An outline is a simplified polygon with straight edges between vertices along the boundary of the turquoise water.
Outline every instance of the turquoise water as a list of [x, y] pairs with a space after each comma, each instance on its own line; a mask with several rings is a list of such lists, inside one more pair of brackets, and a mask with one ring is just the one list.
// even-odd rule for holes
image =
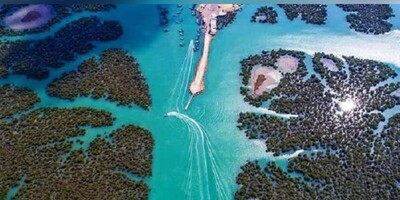
[[[241, 80], [239, 76], [240, 68], [239, 61], [251, 54], [259, 53], [263, 50], [283, 48], [303, 50], [309, 53], [314, 50], [331, 51], [325, 45], [324, 40], [335, 38], [339, 44], [348, 43], [347, 40], [374, 45], [378, 42], [383, 43], [373, 51], [384, 51], [389, 50], [399, 52], [400, 47], [385, 45], [396, 42], [390, 34], [367, 40], [371, 36], [366, 36], [349, 30], [345, 18], [345, 13], [335, 6], [329, 6], [328, 21], [325, 26], [319, 26], [306, 24], [298, 19], [292, 22], [286, 19], [282, 10], [278, 8], [279, 23], [274, 25], [249, 23], [250, 17], [258, 5], [246, 5], [233, 24], [219, 32], [213, 41], [209, 59], [209, 66], [206, 77], [206, 91], [194, 99], [188, 111], [184, 111], [182, 106], [188, 99], [186, 81], [181, 77], [192, 76], [200, 52], [196, 52], [193, 56], [194, 63], [189, 74], [190, 65], [183, 64], [188, 53], [187, 45], [195, 36], [198, 27], [189, 10], [190, 5], [184, 5], [183, 23], [177, 24], [171, 20], [168, 33], [159, 27], [158, 12], [154, 5], [120, 5], [117, 9], [107, 13], [95, 14], [103, 19], [119, 20], [124, 28], [124, 35], [116, 41], [96, 44], [97, 48], [60, 69], [52, 70], [51, 77], [43, 81], [28, 80], [21, 76], [11, 76], [5, 80], [0, 80], [0, 84], [11, 83], [20, 86], [26, 86], [35, 90], [43, 101], [35, 107], [70, 107], [85, 106], [98, 109], [104, 109], [112, 113], [116, 120], [112, 127], [88, 128], [87, 134], [79, 139], [84, 141], [83, 145], [74, 144], [74, 148], [87, 148], [90, 142], [99, 134], [104, 136], [123, 125], [134, 124], [147, 128], [151, 131], [155, 140], [155, 144], [152, 176], [144, 180], [151, 186], [150, 199], [183, 199], [187, 198], [198, 199], [232, 199], [237, 186], [234, 180], [241, 167], [247, 160], [274, 160], [283, 168], [287, 168], [287, 159], [272, 158], [266, 151], [263, 141], [250, 141], [236, 127], [236, 122], [239, 112], [249, 110], [249, 106], [243, 101], [239, 91]], [[53, 79], [64, 72], [76, 69], [78, 64], [89, 57], [99, 55], [102, 51], [112, 47], [119, 47], [128, 50], [138, 61], [150, 87], [153, 103], [150, 111], [145, 111], [138, 107], [120, 107], [103, 99], [95, 100], [88, 98], [80, 98], [72, 102], [49, 97], [45, 91], [46, 85]], [[66, 19], [62, 23], [51, 28], [49, 32], [25, 36], [4, 38], [0, 39], [39, 39], [52, 34], [65, 24], [88, 13], [83, 13]], [[347, 55], [354, 53], [355, 56], [364, 57], [370, 56], [370, 50], [356, 44], [349, 44], [355, 50], [348, 52], [345, 46], [341, 53]], [[185, 32], [185, 47], [179, 47], [179, 31], [182, 27]], [[400, 64], [396, 59], [382, 55], [380, 60], [396, 65]], [[180, 112], [184, 115], [164, 116], [167, 112]], [[332, 53], [341, 50], [332, 43]], [[175, 12], [176, 7], [171, 5], [171, 15]], [[19, 190], [15, 189], [10, 192], [10, 197]], [[133, 179], [137, 179], [133, 175], [129, 175]]]

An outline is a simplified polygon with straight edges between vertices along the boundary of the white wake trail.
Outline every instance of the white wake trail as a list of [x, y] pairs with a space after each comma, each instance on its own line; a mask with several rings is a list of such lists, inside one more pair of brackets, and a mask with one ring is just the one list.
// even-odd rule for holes
[[186, 95], [187, 93], [188, 95], [187, 89], [189, 88], [189, 84], [190, 76], [192, 71], [192, 67], [194, 54], [194, 44], [193, 40], [191, 40], [188, 49], [189, 56], [189, 60], [186, 67], [189, 70], [186, 72], [186, 76], [184, 80], [184, 88], [181, 94], [183, 95], [180, 103], [182, 108], [183, 106], [184, 108], [184, 102]]
[[296, 118], [299, 116], [296, 114], [286, 114], [278, 113], [274, 111], [270, 110], [266, 108], [260, 107], [252, 107], [247, 110], [250, 112], [254, 112], [254, 113], [270, 115], [274, 116], [288, 119], [291, 118]]
[[206, 131], [204, 134], [206, 140], [206, 144], [210, 159], [215, 181], [217, 189], [220, 199], [227, 199], [226, 195], [223, 189], [223, 185], [222, 183], [220, 174], [218, 169], [216, 160], [214, 155], [215, 155], [214, 151], [213, 150], [211, 142]]
[[177, 94], [177, 99], [175, 103], [176, 107], [177, 110], [180, 111], [179, 102], [183, 99], [184, 93], [184, 84], [185, 78], [184, 78], [186, 73], [187, 73], [188, 68], [187, 61], [188, 63], [188, 58], [190, 55], [189, 48], [188, 51], [186, 54], [186, 56], [182, 64], [182, 67], [183, 73], [179, 74], [179, 79], [178, 77], [177, 84], [181, 83]]
[[286, 159], [284, 160], [295, 158], [297, 157], [305, 151], [302, 149], [298, 150], [297, 150], [291, 154], [286, 154], [278, 156], [273, 156], [273, 153], [271, 152], [266, 153], [271, 156], [272, 160], [279, 160]]
[[[181, 78], [184, 72], [184, 63], [181, 65], [181, 69], [178, 75], [178, 77], [174, 87], [172, 91], [172, 92], [169, 102], [174, 102], [172, 101], [175, 96], [178, 96], [178, 100], [179, 98], [180, 92], [179, 90], [177, 94], [177, 91], [179, 83], [183, 82], [182, 81]], [[187, 54], [184, 59], [184, 61], [185, 63], [186, 58], [187, 60]]]
[[[215, 156], [212, 145], [207, 133], [203, 129], [202, 125], [192, 118], [184, 114], [178, 112], [172, 111], [174, 112], [169, 112], [164, 115], [167, 117], [175, 117], [181, 120], [186, 123], [189, 127], [189, 134], [192, 134], [191, 130], [198, 131], [193, 133], [192, 137], [196, 138], [197, 143], [193, 145], [196, 151], [196, 158], [198, 170], [197, 172], [199, 177], [199, 185], [201, 192], [201, 199], [205, 198], [202, 193], [203, 189], [203, 178], [207, 186], [205, 187], [206, 192], [204, 192], [207, 196], [208, 199], [211, 199], [209, 190], [208, 169], [209, 165], [208, 158], [210, 161], [212, 173], [219, 199], [227, 199], [227, 195], [224, 191], [220, 173], [219, 172], [217, 163], [214, 154]], [[187, 185], [186, 189], [191, 189], [192, 187]], [[203, 166], [203, 173], [201, 173], [201, 166]], [[192, 178], [192, 175], [188, 175], [188, 177]], [[185, 191], [189, 194], [192, 194], [188, 191]], [[201, 145], [199, 150], [198, 146]], [[199, 158], [202, 157], [202, 160]]]
[[188, 149], [189, 155], [189, 159], [188, 165], [189, 163], [188, 169], [186, 173], [187, 177], [185, 187], [185, 192], [188, 199], [192, 199], [192, 174], [191, 172], [193, 168], [193, 149], [194, 139], [195, 139], [191, 133], [189, 129], [189, 126], [187, 125], [189, 132], [189, 136], [190, 140]]
[[193, 40], [191, 40], [189, 44], [188, 48], [183, 61], [181, 65], [181, 68], [174, 86], [169, 102], [173, 102], [173, 98], [177, 96], [177, 101], [176, 99], [175, 104], [176, 110], [180, 111], [180, 107], [178, 105], [179, 102], [184, 101], [183, 99], [185, 95], [185, 87], [186, 79], [190, 80], [189, 79], [188, 75], [189, 76], [191, 72], [191, 66], [193, 61], [194, 53], [194, 49], [193, 51], [194, 45]]

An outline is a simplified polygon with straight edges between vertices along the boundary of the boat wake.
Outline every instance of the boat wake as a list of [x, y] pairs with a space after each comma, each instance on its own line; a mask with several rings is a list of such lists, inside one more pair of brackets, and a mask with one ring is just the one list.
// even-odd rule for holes
[[[164, 117], [173, 117], [178, 119], [185, 123], [187, 127], [189, 140], [188, 150], [188, 165], [184, 183], [186, 199], [216, 199], [211, 195], [216, 191], [219, 199], [228, 199], [224, 189], [215, 156], [214, 149], [209, 138], [207, 133], [200, 123], [187, 115], [180, 113], [187, 109], [188, 104], [184, 104], [185, 100], [189, 98], [189, 103], [192, 98], [187, 90], [192, 72], [192, 68], [194, 53], [194, 42], [190, 41], [188, 48], [179, 73], [171, 96], [169, 109], [177, 111], [167, 112]], [[204, 108], [201, 113], [196, 113], [201, 116], [204, 115]]]
[[[189, 143], [188, 154], [189, 152], [188, 161], [188, 168], [186, 173], [185, 190], [187, 199], [193, 199], [193, 192], [198, 192], [198, 196], [202, 199], [212, 199], [210, 196], [210, 191], [211, 187], [215, 186], [219, 199], [228, 199], [226, 194], [221, 180], [221, 176], [219, 172], [219, 168], [216, 161], [214, 152], [213, 147], [207, 133], [202, 126], [202, 125], [192, 118], [184, 114], [177, 112], [169, 112], [164, 115], [167, 117], [174, 117], [182, 121], [186, 124], [188, 128]], [[211, 178], [213, 182], [210, 182], [209, 178]], [[194, 180], [198, 181], [195, 184]]]
[[296, 151], [290, 154], [285, 154], [277, 156], [275, 156], [274, 157], [273, 152], [268, 152], [267, 155], [270, 156], [270, 160], [276, 161], [277, 160], [286, 160], [298, 157], [301, 154], [305, 152], [303, 149], [299, 149], [301, 150], [296, 150]]
[[289, 119], [290, 118], [296, 118], [299, 116], [296, 114], [286, 114], [278, 113], [274, 111], [270, 110], [266, 108], [260, 107], [252, 107], [247, 110], [250, 112], [252, 112], [260, 114], [264, 114], [278, 117], [283, 118]]
[[[181, 66], [181, 69], [179, 73], [178, 78], [175, 84], [174, 88], [172, 92], [171, 98], [169, 102], [175, 102], [175, 107], [178, 112], [181, 111], [181, 108], [185, 108], [185, 110], [187, 109], [188, 105], [186, 106], [183, 104], [188, 95], [190, 99], [189, 93], [188, 93], [187, 89], [189, 85], [190, 76], [192, 72], [192, 68], [194, 53], [194, 44], [193, 40], [191, 40], [188, 47], [184, 60]], [[176, 101], [173, 101], [173, 98], [176, 98]]]

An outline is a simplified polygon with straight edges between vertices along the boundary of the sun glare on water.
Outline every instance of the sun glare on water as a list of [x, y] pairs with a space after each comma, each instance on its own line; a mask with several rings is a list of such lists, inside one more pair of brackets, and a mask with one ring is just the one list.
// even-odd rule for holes
[[346, 99], [345, 101], [339, 102], [339, 105], [341, 109], [341, 111], [346, 112], [352, 111], [356, 106], [355, 102], [351, 99]]

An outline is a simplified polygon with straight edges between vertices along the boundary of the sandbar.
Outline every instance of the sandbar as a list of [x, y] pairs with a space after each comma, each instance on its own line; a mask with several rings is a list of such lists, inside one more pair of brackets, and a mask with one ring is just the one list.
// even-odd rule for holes
[[336, 64], [332, 59], [322, 58], [320, 60], [324, 67], [326, 67], [328, 70], [336, 72], [338, 71], [338, 68]]

